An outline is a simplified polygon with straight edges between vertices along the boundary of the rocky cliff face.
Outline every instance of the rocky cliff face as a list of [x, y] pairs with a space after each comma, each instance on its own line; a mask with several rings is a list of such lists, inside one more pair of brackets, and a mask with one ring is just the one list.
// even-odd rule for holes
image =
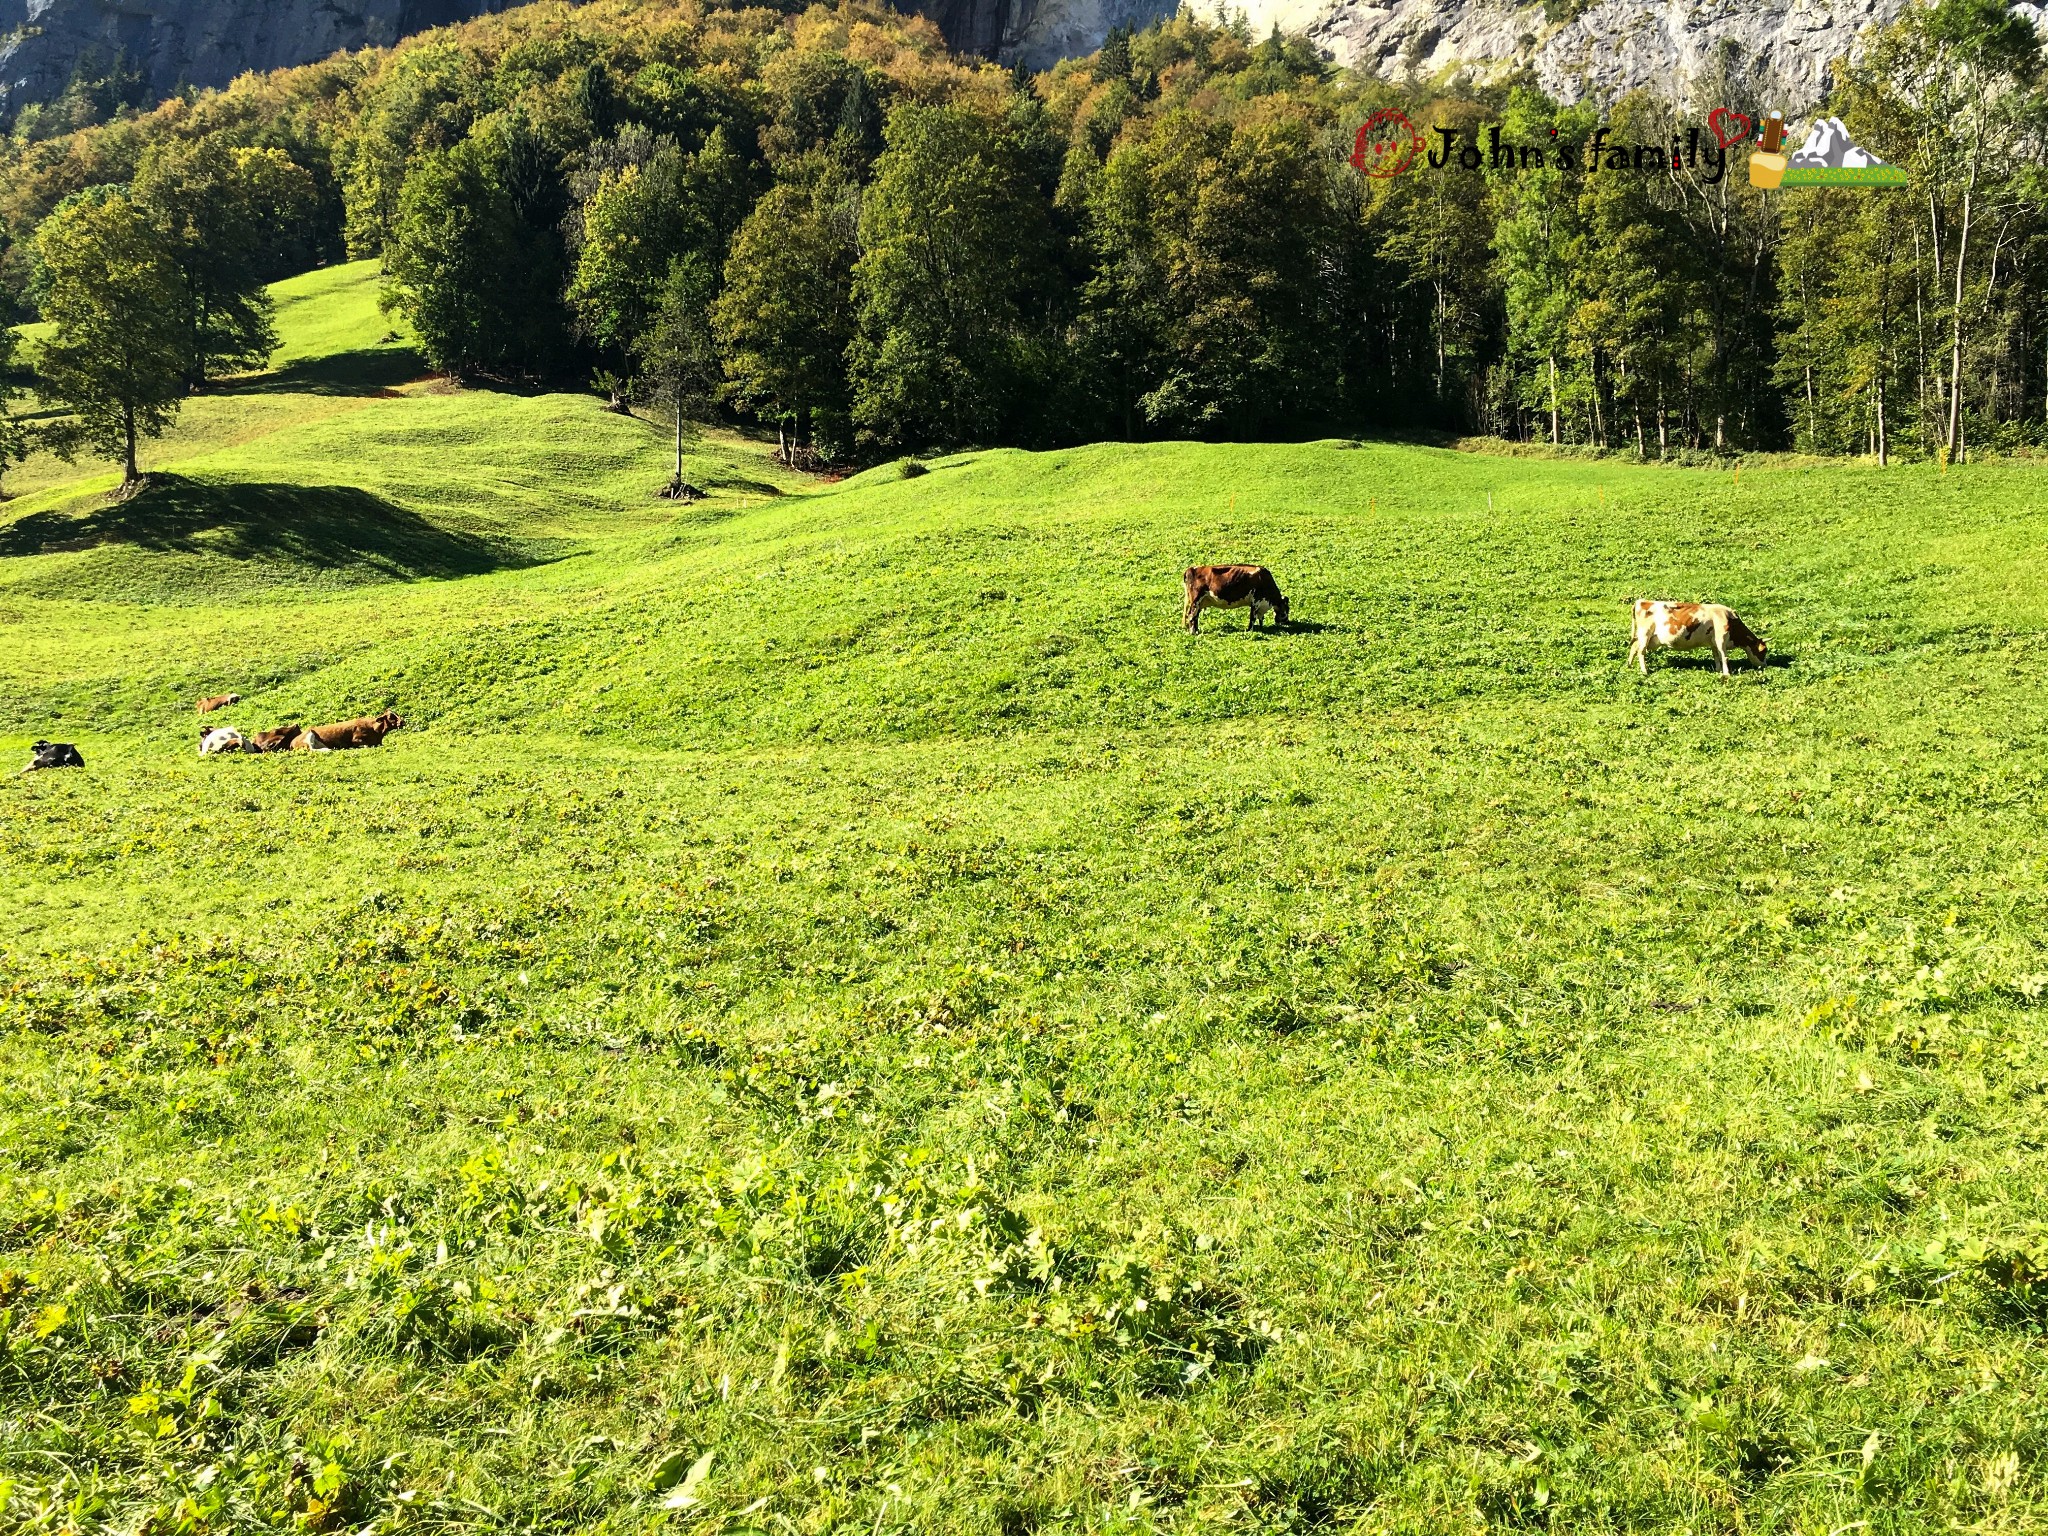
[[[1907, 0], [1792, 0], [1783, 9], [1724, 0], [1598, 0], [1559, 25], [1549, 24], [1541, 4], [1516, 7], [1491, 0], [1436, 5], [1423, 0], [1337, 0], [1306, 26], [1311, 37], [1340, 62], [1395, 77], [1411, 67], [1425, 79], [1446, 67], [1469, 66], [1476, 78], [1524, 66], [1550, 94], [1570, 102], [1589, 95], [1604, 101], [1637, 86], [1678, 86], [1727, 74], [1790, 114], [1817, 105], [1828, 89], [1830, 63], [1851, 53], [1862, 31], [1897, 18]], [[2013, 6], [2041, 26], [2045, 12], [2027, 0]]]
[[[1782, 10], [1722, 0], [1597, 0], [1563, 22], [1550, 22], [1541, 3], [1516, 5], [1510, 0], [1187, 0], [1200, 12], [1244, 13], [1256, 35], [1273, 27], [1307, 34], [1337, 62], [1389, 76], [1468, 69], [1477, 79], [1525, 66], [1548, 91], [1565, 100], [1611, 97], [1638, 85], [1674, 85], [1724, 69], [1794, 114], [1818, 102], [1831, 60], [1848, 53], [1861, 29], [1894, 18], [1908, 0], [1793, 0]], [[505, 8], [518, 0], [0, 0], [0, 115], [60, 95], [83, 57], [105, 72], [118, 60], [141, 77], [142, 94], [152, 102], [184, 85], [218, 86], [242, 72], [310, 62], [338, 50], [390, 43], [418, 30]], [[935, 20], [955, 48], [1038, 69], [1095, 50], [1117, 25], [1139, 27], [1175, 12], [1181, 0], [898, 0]], [[2048, 34], [2048, 0], [2010, 0]]]
[[242, 72], [307, 63], [339, 50], [391, 43], [411, 32], [503, 8], [508, 0], [119, 0], [0, 0], [0, 110], [10, 113], [29, 102], [50, 100], [62, 92], [82, 59], [104, 73], [119, 59], [125, 69], [140, 74], [143, 96], [153, 102], [185, 85], [220, 86]]
[[[1814, 106], [1825, 90], [1830, 62], [1849, 53], [1864, 28], [1896, 18], [1908, 0], [1792, 0], [1782, 8], [1716, 0], [1597, 0], [1560, 23], [1549, 20], [1542, 3], [1516, 5], [1507, 0], [1188, 0], [1200, 14], [1244, 14], [1256, 36], [1277, 24], [1286, 32], [1304, 32], [1337, 62], [1395, 78], [1412, 71], [1421, 79], [1464, 68], [1478, 79], [1526, 67], [1552, 95], [1570, 102], [1589, 96], [1605, 100], [1637, 86], [1673, 87], [1726, 72], [1792, 114]], [[1174, 0], [942, 0], [947, 6], [981, 12], [985, 27], [968, 46], [1036, 69], [1098, 47], [1111, 28], [1174, 13]], [[2014, 0], [2013, 6], [2048, 34], [2048, 1]], [[928, 9], [949, 32], [947, 17]]]

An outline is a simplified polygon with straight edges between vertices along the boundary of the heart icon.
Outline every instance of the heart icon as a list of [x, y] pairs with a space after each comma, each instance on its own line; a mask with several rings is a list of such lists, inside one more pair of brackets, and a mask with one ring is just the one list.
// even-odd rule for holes
[[1722, 107], [1714, 110], [1709, 116], [1709, 126], [1724, 150], [1748, 139], [1754, 125], [1753, 120], [1744, 114]]

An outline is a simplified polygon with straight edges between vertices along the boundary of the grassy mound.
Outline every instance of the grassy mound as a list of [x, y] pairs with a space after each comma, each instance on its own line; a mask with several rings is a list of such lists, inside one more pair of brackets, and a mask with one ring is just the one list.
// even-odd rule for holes
[[[298, 280], [279, 371], [193, 403], [157, 491], [116, 508], [54, 468], [0, 522], [0, 748], [76, 739], [90, 767], [14, 780], [0, 797], [0, 1017], [13, 1091], [0, 1099], [0, 1469], [23, 1528], [451, 1523], [822, 1531], [2027, 1529], [2048, 1517], [2036, 1381], [2045, 1322], [2042, 807], [2045, 479], [2027, 468], [1662, 470], [1346, 443], [971, 453], [816, 487], [725, 436], [687, 467], [708, 501], [660, 504], [664, 436], [580, 397], [453, 392], [409, 379], [355, 269]], [[1770, 637], [1773, 665], [1724, 683], [1697, 657], [1623, 669], [1631, 596], [1726, 599]], [[410, 725], [376, 753], [197, 760], [191, 698], [233, 687], [251, 727], [397, 707]], [[1179, 632], [1180, 568], [1246, 558], [1274, 568], [1300, 623], [1250, 634], [1234, 614]]]

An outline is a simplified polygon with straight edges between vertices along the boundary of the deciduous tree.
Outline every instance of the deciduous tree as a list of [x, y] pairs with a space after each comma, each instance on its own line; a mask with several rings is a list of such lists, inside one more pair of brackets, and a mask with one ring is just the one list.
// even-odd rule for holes
[[41, 312], [54, 329], [39, 351], [38, 371], [45, 400], [69, 408], [74, 417], [52, 440], [65, 452], [80, 444], [124, 464], [124, 487], [138, 482], [137, 439], [157, 437], [174, 418], [185, 395], [189, 337], [185, 322], [189, 298], [175, 257], [155, 220], [131, 199], [118, 197], [101, 200], [82, 199], [58, 210], [37, 232], [37, 254], [46, 285]]

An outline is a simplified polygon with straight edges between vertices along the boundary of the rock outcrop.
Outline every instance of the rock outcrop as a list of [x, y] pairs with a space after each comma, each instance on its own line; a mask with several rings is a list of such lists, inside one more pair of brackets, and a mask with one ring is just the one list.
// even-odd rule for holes
[[119, 0], [0, 0], [0, 111], [10, 115], [28, 102], [49, 101], [62, 93], [80, 67], [111, 74], [117, 67], [138, 77], [137, 96], [151, 103], [186, 86], [221, 86], [242, 72], [307, 63], [337, 51], [390, 43], [418, 30], [505, 8], [509, 0]]
[[[1719, 0], [1597, 0], [1580, 8], [1503, 0], [1189, 0], [1202, 15], [1244, 15], [1255, 36], [1273, 28], [1305, 33], [1335, 62], [1391, 77], [1441, 78], [1464, 70], [1478, 80], [1526, 68], [1543, 88], [1561, 100], [1609, 99], [1637, 87], [1682, 88], [1688, 81], [1730, 81], [1792, 114], [1804, 112], [1823, 99], [1833, 60], [1850, 54], [1864, 29], [1896, 18], [1908, 0], [1793, 0], [1783, 9]], [[978, 0], [1001, 7], [999, 42], [990, 49], [977, 33], [976, 49], [1035, 68], [1096, 48], [1114, 25], [1136, 25], [1176, 9], [1171, 0]], [[2011, 6], [2048, 34], [2048, 1], [2018, 0]], [[954, 8], [972, 7], [977, 0], [944, 0]]]
[[[1793, 114], [1820, 101], [1831, 61], [1850, 52], [1863, 29], [1896, 16], [1908, 0], [1793, 0], [1783, 11], [1724, 0], [1597, 0], [1569, 14], [1571, 0], [1523, 4], [1500, 0], [1188, 0], [1200, 12], [1244, 15], [1256, 35], [1273, 28], [1305, 33], [1336, 62], [1393, 77], [1432, 78], [1467, 70], [1476, 80], [1522, 68], [1560, 99], [1610, 98], [1631, 88], [1729, 76]], [[109, 74], [117, 65], [137, 78], [137, 96], [152, 101], [186, 86], [222, 86], [239, 73], [309, 62], [338, 50], [389, 43], [418, 30], [505, 8], [508, 0], [0, 0], [0, 115], [61, 94], [82, 62]], [[936, 21], [953, 47], [1036, 69], [1092, 51], [1118, 26], [1140, 27], [1175, 12], [1180, 0], [899, 0]], [[2012, 0], [2013, 7], [2048, 32], [2048, 0]]]

